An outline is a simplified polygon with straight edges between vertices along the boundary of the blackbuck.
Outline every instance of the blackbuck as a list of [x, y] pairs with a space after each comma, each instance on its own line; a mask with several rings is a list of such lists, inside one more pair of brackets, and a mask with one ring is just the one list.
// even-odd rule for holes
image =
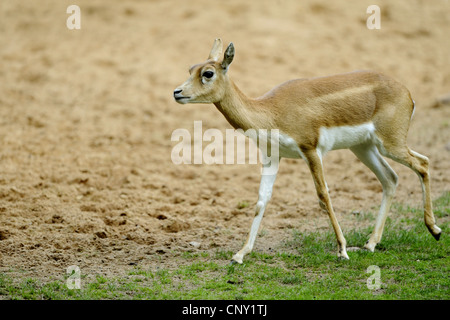
[[[373, 252], [382, 235], [387, 215], [391, 205], [399, 178], [382, 156], [385, 156], [410, 168], [418, 175], [422, 186], [425, 224], [432, 235], [438, 240], [442, 230], [436, 226], [432, 208], [430, 185], [429, 162], [428, 158], [410, 149], [406, 144], [408, 130], [415, 106], [409, 92], [403, 85], [380, 73], [369, 71], [359, 71], [331, 76], [287, 81], [274, 88], [259, 98], [251, 99], [242, 93], [230, 78], [228, 74], [229, 67], [233, 60], [235, 53], [234, 45], [230, 43], [222, 57], [222, 40], [216, 39], [206, 62], [194, 65], [189, 70], [190, 76], [187, 81], [174, 90], [174, 98], [179, 104], [194, 103], [213, 103], [235, 129], [264, 129], [268, 130], [279, 129], [279, 156], [287, 158], [303, 158], [307, 164], [313, 177], [320, 206], [328, 214], [337, 239], [338, 257], [347, 259], [346, 242], [333, 209], [323, 171], [322, 160], [328, 151], [339, 149], [349, 149], [374, 173], [381, 183], [383, 192], [381, 205], [376, 221], [374, 230], [364, 247]], [[271, 195], [277, 172], [267, 173], [263, 164], [256, 210], [247, 241], [242, 249], [233, 256], [232, 262], [242, 263], [244, 256], [252, 250], [263, 215]]]

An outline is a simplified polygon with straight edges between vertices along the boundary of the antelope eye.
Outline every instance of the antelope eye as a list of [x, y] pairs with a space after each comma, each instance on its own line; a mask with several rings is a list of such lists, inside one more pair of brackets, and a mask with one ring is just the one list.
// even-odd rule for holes
[[202, 76], [207, 78], [209, 79], [213, 77], [214, 73], [211, 71], [205, 71]]

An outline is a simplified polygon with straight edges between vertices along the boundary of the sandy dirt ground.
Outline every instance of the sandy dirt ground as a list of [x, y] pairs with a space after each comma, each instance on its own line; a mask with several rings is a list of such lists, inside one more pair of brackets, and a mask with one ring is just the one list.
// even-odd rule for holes
[[[430, 157], [433, 199], [450, 189], [450, 106], [435, 103], [437, 98], [450, 92], [450, 1], [375, 1], [381, 10], [381, 30], [368, 30], [366, 10], [374, 1], [240, 1], [236, 0], [156, 1], [22, 1], [4, 0], [0, 5], [0, 270], [7, 271], [18, 277], [62, 278], [68, 265], [78, 265], [83, 274], [120, 275], [135, 267], [170, 267], [176, 265], [184, 251], [240, 250], [253, 218], [260, 176], [260, 165], [175, 165], [171, 160], [172, 147], [171, 134], [175, 129], [184, 128], [192, 132], [194, 121], [203, 121], [203, 129], [218, 128], [223, 132], [231, 127], [213, 105], [179, 105], [172, 98], [172, 91], [187, 79], [189, 66], [206, 60], [215, 37], [221, 37], [225, 43], [234, 42], [236, 55], [229, 71], [230, 76], [247, 96], [257, 97], [287, 79], [322, 76], [362, 69], [381, 71], [403, 83], [410, 91], [417, 104], [408, 139], [410, 148]], [[271, 201], [266, 212], [255, 248], [259, 252], [275, 252], [294, 231], [327, 230], [331, 227], [327, 216], [320, 210], [309, 171], [304, 161], [283, 159]], [[330, 152], [324, 160], [325, 172], [334, 207], [344, 233], [374, 223], [357, 217], [357, 212], [376, 212], [381, 201], [381, 186], [372, 173], [348, 150]], [[422, 199], [420, 181], [410, 169], [388, 160], [400, 178], [395, 201], [412, 206], [420, 206]], [[68, 30], [66, 8], [74, 3], [81, 8], [81, 30]]]

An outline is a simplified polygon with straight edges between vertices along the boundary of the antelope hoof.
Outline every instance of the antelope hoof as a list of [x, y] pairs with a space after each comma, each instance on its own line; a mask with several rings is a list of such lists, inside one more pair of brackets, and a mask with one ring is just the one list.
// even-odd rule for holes
[[338, 253], [338, 259], [345, 260], [349, 260], [349, 257], [345, 249], [344, 250], [340, 250]]
[[435, 235], [433, 233], [433, 237], [437, 240], [435, 241], [439, 241], [441, 234], [440, 232], [439, 234]]
[[369, 241], [368, 240], [364, 246], [364, 248], [371, 252], [374, 252], [375, 250], [376, 243], [372, 243]]
[[242, 264], [243, 262], [243, 257], [238, 256], [238, 254], [236, 254], [236, 255], [232, 257], [231, 262], [231, 264]]
[[429, 228], [428, 229], [433, 236], [436, 240], [437, 241], [439, 241], [441, 235], [441, 231], [442, 232], [440, 228], [435, 225], [433, 227]]

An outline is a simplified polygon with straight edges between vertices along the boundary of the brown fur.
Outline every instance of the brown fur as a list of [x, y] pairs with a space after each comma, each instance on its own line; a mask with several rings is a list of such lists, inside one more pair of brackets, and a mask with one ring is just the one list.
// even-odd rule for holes
[[407, 89], [397, 82], [379, 73], [367, 71], [360, 71], [320, 78], [292, 80], [281, 84], [259, 98], [249, 99], [239, 90], [229, 78], [225, 85], [228, 93], [219, 101], [213, 102], [235, 128], [277, 129], [295, 139], [301, 148], [310, 148], [315, 149], [317, 145], [320, 127], [332, 127], [348, 125], [356, 125], [373, 121], [377, 132], [380, 137], [390, 137], [393, 129], [404, 128], [401, 134], [406, 137], [413, 104]]

